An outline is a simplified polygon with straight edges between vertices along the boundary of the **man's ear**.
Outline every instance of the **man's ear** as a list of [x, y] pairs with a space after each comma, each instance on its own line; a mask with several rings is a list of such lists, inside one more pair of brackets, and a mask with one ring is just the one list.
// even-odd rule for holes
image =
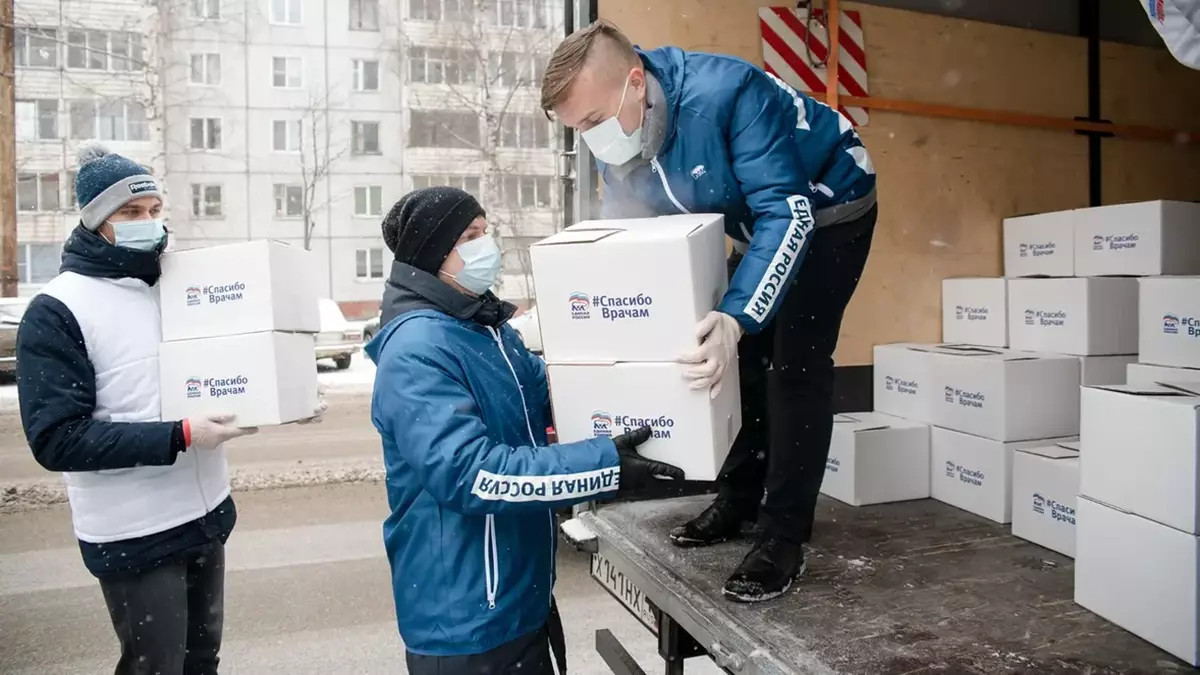
[[629, 79], [630, 88], [640, 93], [643, 102], [646, 96], [646, 75], [643, 67], [636, 67], [630, 72]]

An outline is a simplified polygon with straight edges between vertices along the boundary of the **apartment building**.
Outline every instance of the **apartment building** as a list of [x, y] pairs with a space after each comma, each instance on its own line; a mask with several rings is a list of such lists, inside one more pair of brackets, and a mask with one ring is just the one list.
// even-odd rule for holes
[[29, 290], [53, 276], [61, 243], [78, 218], [71, 192], [74, 149], [84, 139], [97, 138], [150, 165], [165, 179], [174, 245], [182, 248], [269, 237], [312, 249], [325, 290], [351, 314], [369, 314], [377, 304], [390, 259], [380, 238], [380, 220], [393, 203], [408, 190], [434, 184], [454, 184], [480, 196], [506, 252], [500, 294], [521, 302], [531, 297], [527, 245], [561, 227], [561, 187], [557, 178], [558, 131], [536, 106], [542, 65], [562, 33], [561, 7], [539, 0], [183, 0], [148, 5], [137, 0], [23, 0], [17, 4], [20, 191], [19, 233], [22, 289]]

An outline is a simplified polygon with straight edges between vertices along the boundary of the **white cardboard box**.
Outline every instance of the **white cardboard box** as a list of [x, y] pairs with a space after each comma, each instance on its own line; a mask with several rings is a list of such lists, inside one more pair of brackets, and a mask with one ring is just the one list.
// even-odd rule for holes
[[932, 378], [932, 364], [934, 357], [928, 349], [938, 345], [911, 343], [897, 343], [873, 346], [873, 401], [875, 411], [926, 423], [931, 419], [932, 399], [936, 393]]
[[239, 335], [161, 343], [159, 357], [162, 420], [174, 420], [210, 414], [236, 414], [235, 424], [244, 427], [285, 424], [311, 417], [318, 403], [317, 374], [313, 335], [298, 333], [262, 332]]
[[723, 217], [709, 213], [654, 218], [581, 222], [530, 247], [544, 353], [548, 362], [632, 361], [671, 362], [697, 346], [696, 323], [717, 306], [728, 288]]
[[1005, 442], [1062, 437], [1078, 434], [1079, 412], [1080, 361], [1077, 357], [967, 346], [945, 345], [927, 348], [934, 354], [932, 379], [935, 386], [930, 420], [934, 425]]
[[930, 494], [929, 451], [929, 429], [927, 425], [880, 413], [862, 412], [835, 415], [831, 445], [821, 492], [840, 501], [856, 506], [928, 498]]
[[1080, 276], [1125, 275], [1142, 276], [1180, 274], [1200, 274], [1200, 204], [1172, 201], [1151, 201], [1076, 210], [1075, 236], [1075, 275]]
[[311, 252], [279, 242], [264, 240], [169, 252], [162, 257], [162, 277], [159, 282], [163, 340], [170, 341], [269, 331], [316, 333], [320, 331], [316, 262]]
[[1152, 385], [1166, 383], [1190, 383], [1200, 386], [1200, 369], [1168, 367], [1139, 363], [1132, 363], [1127, 366], [1126, 383], [1132, 385]]
[[1070, 557], [1075, 555], [1076, 506], [1079, 482], [1080, 461], [1077, 441], [1017, 449], [1014, 455], [1013, 467], [1012, 534]]
[[1008, 345], [1007, 289], [1005, 278], [978, 278], [945, 278], [942, 283], [942, 341], [949, 342], [1004, 347]]
[[938, 427], [933, 427], [930, 434], [931, 448], [931, 495], [935, 499], [1001, 523], [1007, 523], [1011, 521], [1013, 455], [1015, 450], [1054, 442], [1074, 440], [1073, 438], [1006, 443]]
[[1080, 355], [1136, 354], [1138, 350], [1138, 280], [1134, 278], [1067, 278], [1063, 279], [1009, 279], [1009, 303], [1008, 307], [1010, 343], [1013, 349]]
[[708, 391], [691, 391], [683, 375], [687, 365], [671, 363], [618, 363], [614, 364], [549, 364], [548, 373], [552, 394], [555, 425], [560, 441], [568, 442], [617, 435], [647, 425], [653, 427], [654, 437], [638, 449], [643, 456], [672, 464], [684, 470], [687, 480], [711, 481], [716, 478], [742, 423], [739, 389], [736, 366], [728, 370], [718, 398], [711, 399]]
[[1127, 367], [1137, 361], [1137, 354], [1128, 355], [1086, 356], [1079, 357], [1081, 364], [1081, 386], [1097, 386], [1125, 384], [1127, 379]]
[[[1200, 533], [1200, 494], [1196, 491], [1200, 466], [1200, 386], [1190, 386], [1194, 392], [1151, 385], [1106, 386], [1083, 388], [1080, 413], [1082, 462], [1080, 493], [1115, 508], [1131, 512], [1192, 534]], [[1188, 385], [1172, 385], [1186, 389]]]
[[1200, 666], [1200, 569], [1200, 538], [1081, 496], [1078, 503], [1077, 552], [1075, 566], [1075, 602], [1194, 666]]
[[1041, 276], [1068, 277], [1075, 275], [1074, 246], [1075, 228], [1074, 211], [1069, 210], [1003, 219], [1003, 227], [1005, 276], [1010, 277]]
[[1200, 368], [1200, 276], [1185, 277], [1161, 277], [1140, 279], [1140, 314], [1139, 327], [1140, 361], [1157, 365], [1196, 368]]

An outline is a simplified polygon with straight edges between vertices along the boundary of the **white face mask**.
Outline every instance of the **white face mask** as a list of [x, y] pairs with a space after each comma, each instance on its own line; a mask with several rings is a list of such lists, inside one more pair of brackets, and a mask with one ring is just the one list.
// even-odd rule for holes
[[455, 249], [463, 260], [465, 264], [456, 276], [444, 273], [465, 289], [477, 295], [482, 295], [494, 285], [501, 268], [501, 253], [492, 236], [486, 235], [459, 245]]
[[621, 165], [636, 157], [642, 151], [642, 123], [630, 134], [626, 135], [617, 118], [623, 107], [628, 90], [629, 80], [627, 76], [616, 114], [590, 129], [581, 132], [581, 136], [594, 156], [606, 164]]
[[165, 227], [161, 219], [148, 220], [111, 223], [114, 235], [113, 245], [140, 251], [150, 251], [156, 249], [165, 239], [167, 235]]

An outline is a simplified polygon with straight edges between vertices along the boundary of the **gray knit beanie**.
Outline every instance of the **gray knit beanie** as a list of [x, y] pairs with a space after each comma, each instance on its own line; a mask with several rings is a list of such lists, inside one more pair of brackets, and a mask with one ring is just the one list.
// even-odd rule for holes
[[77, 153], [79, 168], [75, 183], [76, 196], [81, 209], [81, 222], [86, 229], [94, 231], [125, 204], [134, 199], [150, 196], [163, 197], [158, 181], [141, 165], [110, 151], [101, 143], [89, 143], [80, 147]]

